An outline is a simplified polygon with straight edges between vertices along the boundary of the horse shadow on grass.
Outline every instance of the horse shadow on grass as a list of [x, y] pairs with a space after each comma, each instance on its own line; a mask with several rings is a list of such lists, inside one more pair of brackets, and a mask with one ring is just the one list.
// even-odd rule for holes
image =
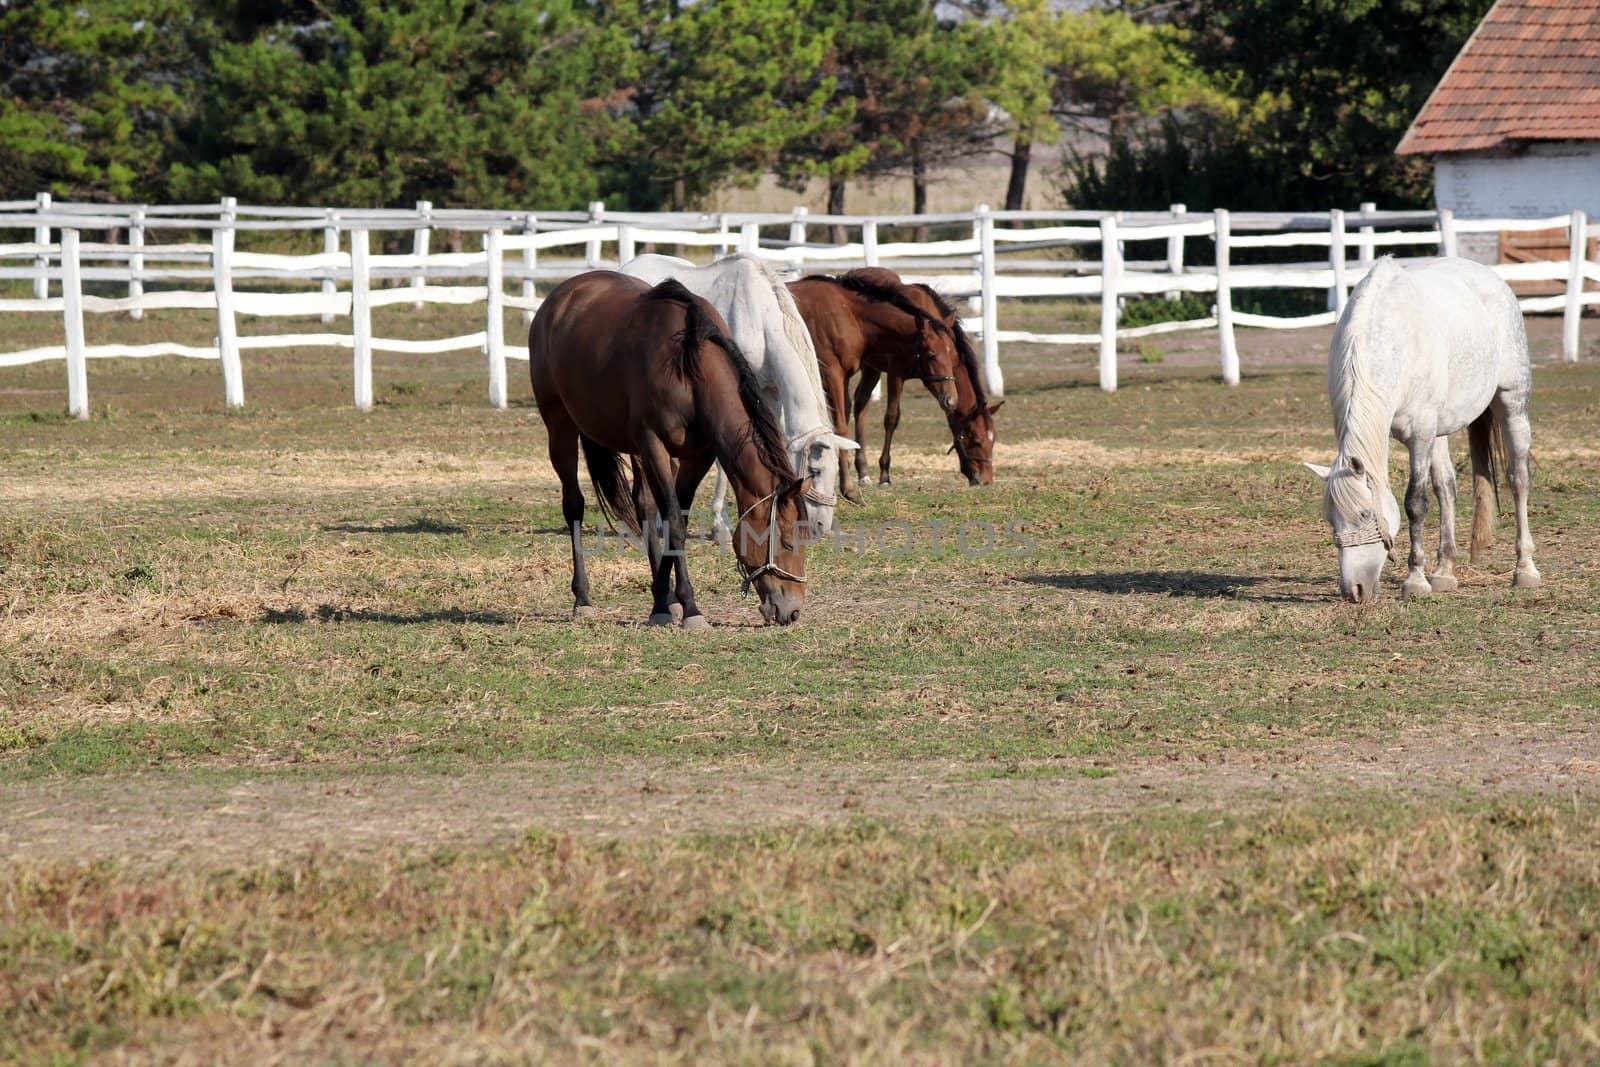
[[1301, 576], [1217, 574], [1193, 571], [1141, 571], [1137, 572], [1101, 572], [1077, 574], [1038, 574], [1021, 576], [1016, 580], [1029, 584], [1076, 591], [1124, 595], [1162, 595], [1178, 597], [1248, 601], [1267, 603], [1317, 603], [1327, 600], [1326, 596], [1301, 593], [1275, 592], [1250, 592], [1251, 587], [1267, 584], [1276, 587], [1287, 585], [1310, 585], [1312, 580]]
[[455, 523], [438, 521], [424, 516], [405, 523], [366, 524], [346, 523], [327, 524], [321, 527], [324, 532], [347, 533], [421, 535], [457, 535], [466, 533], [465, 527]]
[[501, 626], [510, 626], [519, 621], [518, 617], [498, 612], [455, 609], [443, 609], [410, 613], [348, 608], [326, 604], [311, 610], [266, 608], [257, 621], [270, 625], [293, 625], [311, 623], [353, 623], [372, 622], [393, 625], [422, 625], [446, 623]]

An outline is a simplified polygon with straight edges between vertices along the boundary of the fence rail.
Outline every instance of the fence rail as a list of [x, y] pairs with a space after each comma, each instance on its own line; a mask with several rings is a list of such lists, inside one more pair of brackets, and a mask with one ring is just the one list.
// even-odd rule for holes
[[[20, 231], [30, 238], [0, 245], [0, 280], [31, 282], [31, 297], [0, 297], [0, 313], [53, 313], [63, 317], [64, 344], [0, 353], [0, 368], [58, 359], [66, 362], [69, 412], [88, 416], [88, 358], [175, 356], [219, 361], [227, 405], [244, 404], [242, 351], [301, 346], [352, 349], [355, 404], [364, 411], [373, 404], [373, 353], [428, 354], [475, 350], [487, 358], [489, 402], [506, 406], [506, 360], [528, 358], [527, 348], [504, 341], [503, 318], [509, 308], [528, 320], [539, 305], [536, 283], [626, 261], [647, 245], [706, 248], [716, 256], [742, 250], [799, 273], [884, 265], [969, 303], [968, 330], [980, 337], [990, 391], [1003, 394], [1000, 344], [1096, 345], [1102, 389], [1117, 389], [1117, 342], [1185, 330], [1216, 329], [1222, 379], [1235, 385], [1240, 375], [1236, 328], [1290, 329], [1331, 324], [1378, 254], [1391, 250], [1454, 255], [1461, 234], [1566, 229], [1567, 259], [1495, 266], [1508, 282], [1561, 282], [1562, 294], [1522, 298], [1524, 311], [1563, 311], [1563, 359], [1577, 360], [1582, 308], [1600, 303], [1600, 264], [1585, 258], [1588, 222], [1582, 211], [1547, 218], [1454, 219], [1448, 211], [1333, 211], [1317, 213], [1189, 212], [1180, 204], [1165, 212], [972, 212], [942, 215], [814, 216], [801, 207], [788, 214], [620, 213], [593, 203], [587, 212], [516, 212], [432, 208], [378, 210], [240, 206], [230, 197], [213, 204], [127, 206], [54, 202], [42, 193], [30, 201], [0, 201], [0, 236]], [[212, 344], [85, 344], [84, 314], [142, 314], [173, 309], [215, 310], [218, 330]], [[484, 304], [484, 329], [453, 337], [413, 340], [374, 336], [371, 313], [397, 304]], [[1100, 303], [1095, 332], [1035, 332], [1001, 327], [1001, 301], [1072, 296]], [[1209, 315], [1127, 328], [1118, 323], [1126, 297], [1211, 294]], [[1238, 290], [1287, 289], [1326, 291], [1326, 311], [1293, 317], [1249, 313], [1236, 309]], [[320, 230], [323, 251], [301, 255], [236, 250], [238, 233]], [[240, 337], [238, 317], [350, 319], [349, 331]], [[372, 233], [411, 234], [411, 252], [372, 252]], [[938, 239], [879, 241], [890, 227], [958, 231]], [[434, 251], [435, 234], [447, 234], [458, 249], [462, 233], [482, 234], [478, 251]], [[1307, 249], [1304, 262], [1240, 262], [1257, 254]], [[210, 241], [148, 242], [161, 231], [209, 235]], [[125, 298], [85, 293], [85, 283], [126, 286]], [[1210, 264], [1185, 256], [1190, 240], [1211, 243]], [[819, 229], [854, 232], [855, 240], [816, 241]], [[1151, 258], [1129, 258], [1129, 245], [1154, 248]]]

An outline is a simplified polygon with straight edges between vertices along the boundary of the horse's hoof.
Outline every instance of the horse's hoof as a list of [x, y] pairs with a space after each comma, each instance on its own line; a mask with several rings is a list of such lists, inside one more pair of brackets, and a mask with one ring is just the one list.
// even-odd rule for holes
[[889, 486], [892, 484], [891, 479], [887, 474], [879, 476], [878, 484], [881, 486]]
[[1444, 593], [1456, 591], [1458, 587], [1458, 580], [1452, 575], [1441, 575], [1435, 574], [1428, 579], [1433, 593]]
[[572, 611], [572, 616], [574, 620], [585, 620], [598, 618], [599, 614], [597, 607], [591, 604], [576, 604]]
[[650, 615], [647, 621], [647, 625], [654, 626], [672, 626], [676, 621], [670, 612], [661, 612]]
[[683, 605], [677, 601], [668, 606], [670, 613], [675, 622], [683, 619]]
[[682, 621], [682, 629], [688, 632], [695, 632], [708, 631], [711, 627], [709, 620], [702, 614], [697, 614], [685, 617]]
[[1402, 598], [1407, 599], [1418, 597], [1425, 597], [1432, 594], [1434, 588], [1426, 578], [1418, 574], [1407, 578], [1402, 587]]
[[1513, 588], [1520, 589], [1536, 589], [1542, 584], [1542, 578], [1538, 570], [1530, 565], [1526, 568], [1518, 567], [1514, 573], [1513, 580]]
[[845, 499], [855, 504], [860, 505], [864, 503], [862, 498], [858, 490], [854, 488], [847, 489], [841, 488], [840, 493]]

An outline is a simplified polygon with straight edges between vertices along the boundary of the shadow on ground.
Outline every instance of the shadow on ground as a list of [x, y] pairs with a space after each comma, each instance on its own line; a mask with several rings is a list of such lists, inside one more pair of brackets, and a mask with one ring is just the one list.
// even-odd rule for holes
[[1314, 603], [1330, 599], [1326, 596], [1272, 591], [1252, 592], [1252, 587], [1266, 585], [1277, 591], [1288, 585], [1310, 585], [1311, 580], [1302, 576], [1216, 574], [1192, 571], [1142, 571], [1074, 574], [1040, 574], [1020, 576], [1017, 580], [1025, 583], [1062, 589], [1111, 594], [1167, 595], [1177, 597], [1216, 598], [1288, 603]]

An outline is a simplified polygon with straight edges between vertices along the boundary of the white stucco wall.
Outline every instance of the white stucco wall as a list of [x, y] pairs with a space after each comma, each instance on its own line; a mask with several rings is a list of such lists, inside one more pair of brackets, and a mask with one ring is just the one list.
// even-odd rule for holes
[[[1436, 204], [1462, 218], [1554, 216], [1582, 208], [1591, 220], [1600, 219], [1600, 140], [1536, 143], [1520, 154], [1464, 153], [1435, 156]], [[1460, 254], [1490, 263], [1497, 259], [1497, 236], [1493, 234], [1470, 234], [1460, 237]]]
[[1593, 219], [1600, 218], [1600, 140], [1535, 144], [1516, 156], [1469, 153], [1442, 155], [1435, 158], [1437, 207], [1450, 209], [1459, 217], [1505, 217], [1557, 215], [1581, 208]]

